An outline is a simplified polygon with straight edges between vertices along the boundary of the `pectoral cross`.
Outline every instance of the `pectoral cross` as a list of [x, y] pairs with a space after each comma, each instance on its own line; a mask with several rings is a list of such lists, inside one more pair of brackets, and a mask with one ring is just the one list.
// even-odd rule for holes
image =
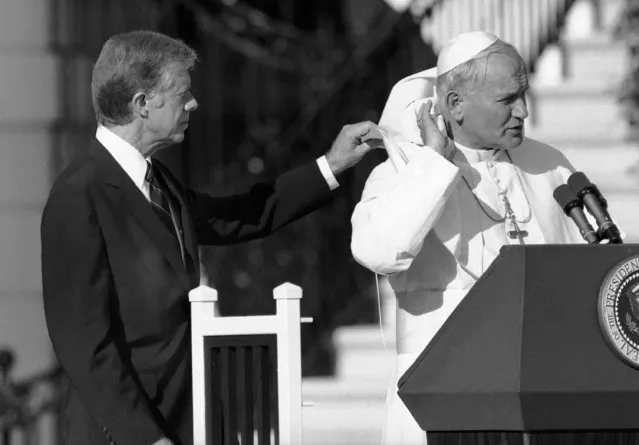
[[506, 221], [510, 223], [512, 230], [507, 231], [507, 234], [510, 239], [518, 239], [520, 244], [524, 246], [524, 237], [528, 236], [528, 232], [520, 229], [515, 215], [513, 211], [509, 201], [505, 195], [503, 197], [503, 201], [506, 212]]

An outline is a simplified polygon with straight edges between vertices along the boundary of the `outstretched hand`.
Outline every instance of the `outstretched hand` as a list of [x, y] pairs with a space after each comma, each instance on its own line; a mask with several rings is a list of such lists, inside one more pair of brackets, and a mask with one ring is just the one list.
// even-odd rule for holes
[[326, 158], [333, 174], [337, 175], [347, 169], [355, 165], [363, 158], [366, 153], [375, 148], [384, 148], [383, 141], [377, 125], [369, 121], [362, 122], [344, 126], [333, 143], [330, 151], [326, 154]]
[[451, 147], [454, 147], [447, 135], [446, 127], [442, 116], [438, 113], [431, 114], [431, 109], [434, 107], [432, 99], [428, 99], [422, 104], [416, 117], [418, 126], [423, 144], [430, 147], [441, 155], [448, 158], [450, 155]]

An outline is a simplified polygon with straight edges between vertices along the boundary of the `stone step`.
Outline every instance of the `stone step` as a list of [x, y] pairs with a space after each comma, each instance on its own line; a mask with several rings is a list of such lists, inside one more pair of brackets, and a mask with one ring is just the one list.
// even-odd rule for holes
[[[334, 331], [333, 338], [333, 342], [337, 348], [346, 348], [369, 349], [377, 350], [378, 349], [385, 349], [384, 344], [394, 350], [395, 343], [394, 342], [395, 333], [384, 325], [380, 328], [379, 324], [363, 324], [361, 325], [341, 326]], [[384, 291], [387, 285], [386, 280], [380, 279], [380, 289]], [[388, 309], [384, 306], [383, 312], [395, 308], [389, 305]]]
[[564, 145], [574, 146], [581, 145], [601, 149], [626, 144], [630, 141], [635, 140], [636, 137], [627, 125], [622, 135], [603, 134], [595, 136], [584, 137], [571, 135], [566, 132], [553, 134], [549, 132], [544, 133], [544, 129], [533, 125], [527, 119], [526, 124], [526, 136], [533, 138], [555, 147], [560, 147]]
[[385, 341], [382, 340], [382, 334], [378, 325], [360, 325], [356, 326], [343, 326], [334, 331], [333, 340], [336, 350], [338, 351], [336, 377], [346, 381], [366, 379], [369, 384], [381, 384], [384, 389], [392, 370], [396, 353], [393, 337], [395, 333], [385, 329], [384, 333]]
[[624, 243], [639, 243], [639, 193], [636, 191], [623, 193], [621, 192], [614, 192], [608, 193], [602, 190], [602, 193], [608, 201], [608, 211], [616, 225], [626, 234], [626, 238], [624, 239]]
[[598, 187], [608, 202], [609, 212], [614, 220], [627, 234], [626, 242], [639, 242], [639, 142], [619, 142], [607, 145], [599, 145], [586, 142], [565, 142], [553, 145], [565, 154], [577, 171], [583, 171], [590, 181]]
[[380, 442], [385, 412], [385, 400], [394, 362], [395, 352], [392, 335], [385, 331], [384, 336], [387, 343], [385, 348], [378, 325], [341, 326], [334, 332], [334, 343], [338, 356], [338, 368], [335, 377], [314, 377], [304, 378], [302, 382], [302, 397], [307, 406], [303, 407], [303, 429], [305, 445], [366, 445]]
[[[597, 12], [590, 0], [578, 0], [570, 10], [565, 27], [561, 35], [559, 48], [551, 45], [542, 55], [536, 66], [536, 74], [532, 75], [530, 81], [531, 88], [529, 105], [531, 116], [528, 121], [529, 136], [546, 141], [621, 140], [628, 136], [628, 127], [617, 99], [621, 86], [621, 81], [626, 72], [631, 58], [625, 42], [613, 38], [612, 31], [625, 2], [619, 0], [602, 0], [598, 2], [602, 25], [598, 29], [595, 25]], [[560, 76], [562, 66], [566, 67], [564, 76]]]
[[366, 400], [358, 400], [345, 399], [327, 402], [318, 403], [313, 406], [303, 408], [303, 435], [304, 445], [367, 445], [380, 444], [385, 412], [385, 405], [383, 400], [374, 403]]
[[593, 138], [598, 139], [624, 139], [629, 131], [616, 98], [613, 85], [604, 84], [597, 87], [585, 87], [568, 83], [559, 87], [536, 86], [531, 89], [529, 103], [530, 116], [527, 122], [529, 135], [541, 140], [552, 139], [583, 141]]
[[584, 38], [575, 39], [563, 42], [566, 67], [566, 81], [584, 86], [603, 84], [613, 86], [618, 85], [628, 69], [629, 59], [629, 50], [625, 43], [614, 39], [607, 34], [601, 32]]
[[599, 145], [588, 142], [576, 143], [564, 143], [553, 144], [559, 150], [564, 153], [576, 169], [585, 173], [591, 181], [597, 185], [602, 191], [608, 192], [633, 193], [639, 191], [639, 173], [637, 169], [639, 162], [639, 143], [633, 142], [619, 142], [607, 145]]
[[353, 400], [377, 402], [385, 399], [390, 377], [390, 373], [382, 379], [376, 377], [372, 378], [365, 372], [360, 372], [358, 378], [344, 378], [343, 376], [325, 377], [308, 377], [303, 379], [302, 388], [303, 400], [306, 401], [316, 403], [340, 400]]

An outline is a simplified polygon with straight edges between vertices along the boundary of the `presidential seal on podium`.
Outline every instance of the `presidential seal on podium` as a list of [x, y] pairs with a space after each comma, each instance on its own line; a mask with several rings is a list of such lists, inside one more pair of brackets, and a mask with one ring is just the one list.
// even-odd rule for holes
[[624, 361], [634, 367], [639, 368], [639, 256], [633, 256], [617, 264], [607, 275], [601, 286], [598, 296], [598, 313], [599, 321], [604, 337], [617, 355]]

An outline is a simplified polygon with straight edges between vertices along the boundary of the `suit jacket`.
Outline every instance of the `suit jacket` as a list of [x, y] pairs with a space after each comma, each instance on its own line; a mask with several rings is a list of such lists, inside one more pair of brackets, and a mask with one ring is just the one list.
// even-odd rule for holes
[[70, 381], [63, 416], [63, 432], [65, 445], [140, 445], [151, 444], [163, 435], [182, 445], [192, 443], [190, 329], [188, 291], [199, 284], [197, 244], [216, 245], [237, 243], [265, 236], [322, 205], [331, 197], [331, 192], [315, 162], [284, 173], [271, 182], [259, 183], [243, 194], [218, 198], [184, 188], [159, 164], [168, 186], [180, 205], [186, 253], [183, 263], [177, 238], [165, 226], [133, 182], [106, 149], [95, 141], [84, 156], [65, 169], [53, 186], [43, 214], [41, 229], [44, 306], [47, 325], [55, 352]]

